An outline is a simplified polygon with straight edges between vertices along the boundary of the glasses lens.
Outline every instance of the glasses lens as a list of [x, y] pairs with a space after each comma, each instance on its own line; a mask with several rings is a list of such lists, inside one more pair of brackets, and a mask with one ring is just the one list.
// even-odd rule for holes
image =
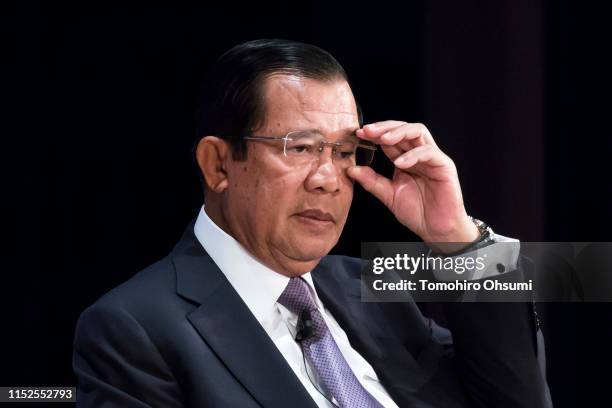
[[366, 144], [357, 139], [353, 140], [344, 140], [338, 143], [331, 142], [327, 142], [324, 136], [318, 132], [308, 131], [297, 131], [288, 133], [285, 140], [284, 153], [286, 158], [294, 165], [299, 165], [312, 162], [318, 159], [322, 151], [321, 147], [333, 149], [335, 162], [343, 167], [348, 167], [354, 165], [361, 165], [366, 166], [371, 163], [374, 155], [374, 150], [358, 146]]
[[[356, 149], [355, 154], [356, 165], [363, 166], [368, 166], [372, 163], [375, 151], [375, 147], [372, 143], [372, 149], [365, 147], [358, 146]], [[362, 141], [361, 144], [365, 144]], [[370, 146], [369, 142], [367, 146]]]
[[285, 142], [284, 152], [289, 161], [295, 164], [299, 164], [309, 162], [316, 158], [319, 154], [318, 150], [321, 142], [323, 140], [323, 136], [315, 132], [301, 131], [292, 132], [287, 135]]

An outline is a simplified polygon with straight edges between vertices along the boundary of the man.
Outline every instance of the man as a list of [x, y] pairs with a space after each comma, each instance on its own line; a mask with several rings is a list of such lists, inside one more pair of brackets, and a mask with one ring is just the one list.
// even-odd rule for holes
[[[205, 186], [204, 206], [171, 254], [104, 296], [82, 314], [76, 330], [74, 368], [79, 380], [78, 406], [321, 407], [543, 407], [549, 403], [532, 313], [529, 304], [457, 304], [446, 307], [450, 333], [423, 316], [414, 303], [360, 303], [360, 260], [326, 255], [338, 240], [348, 216], [355, 180], [382, 201], [403, 224], [439, 252], [459, 252], [477, 245], [495, 245], [496, 237], [478, 226], [465, 212], [456, 169], [423, 125], [388, 121], [361, 126], [359, 111], [344, 70], [328, 53], [314, 46], [281, 40], [260, 40], [237, 45], [218, 60], [204, 96], [195, 155]], [[367, 166], [377, 144], [396, 167], [391, 181]]]

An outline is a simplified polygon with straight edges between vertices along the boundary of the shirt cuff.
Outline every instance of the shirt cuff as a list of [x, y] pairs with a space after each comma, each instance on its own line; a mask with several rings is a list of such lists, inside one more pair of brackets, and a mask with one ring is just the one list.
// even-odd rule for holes
[[520, 251], [520, 241], [516, 239], [492, 233], [490, 244], [472, 251], [462, 253], [449, 257], [445, 257], [442, 265], [448, 264], [453, 266], [451, 268], [433, 269], [434, 276], [438, 281], [475, 280], [496, 276], [505, 273], [516, 270]]

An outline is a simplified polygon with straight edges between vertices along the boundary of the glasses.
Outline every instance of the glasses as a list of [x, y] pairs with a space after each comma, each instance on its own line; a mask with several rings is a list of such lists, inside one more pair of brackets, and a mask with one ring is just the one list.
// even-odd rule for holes
[[255, 136], [248, 136], [243, 138], [247, 140], [264, 141], [283, 141], [283, 153], [286, 161], [294, 166], [306, 165], [319, 160], [320, 155], [324, 150], [325, 146], [330, 146], [332, 150], [332, 160], [343, 168], [347, 168], [354, 165], [365, 166], [369, 166], [372, 162], [377, 147], [373, 143], [366, 141], [362, 141], [354, 136], [349, 139], [336, 142], [327, 141], [323, 135], [316, 131], [307, 130], [303, 131], [293, 131], [288, 133], [283, 137]]

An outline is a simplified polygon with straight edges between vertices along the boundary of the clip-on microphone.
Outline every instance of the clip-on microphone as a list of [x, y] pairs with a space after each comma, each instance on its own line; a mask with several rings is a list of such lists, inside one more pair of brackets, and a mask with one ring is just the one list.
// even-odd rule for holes
[[312, 320], [310, 311], [308, 309], [304, 309], [300, 314], [298, 320], [296, 328], [297, 330], [295, 339], [297, 342], [301, 342], [313, 336], [315, 331], [314, 325]]

